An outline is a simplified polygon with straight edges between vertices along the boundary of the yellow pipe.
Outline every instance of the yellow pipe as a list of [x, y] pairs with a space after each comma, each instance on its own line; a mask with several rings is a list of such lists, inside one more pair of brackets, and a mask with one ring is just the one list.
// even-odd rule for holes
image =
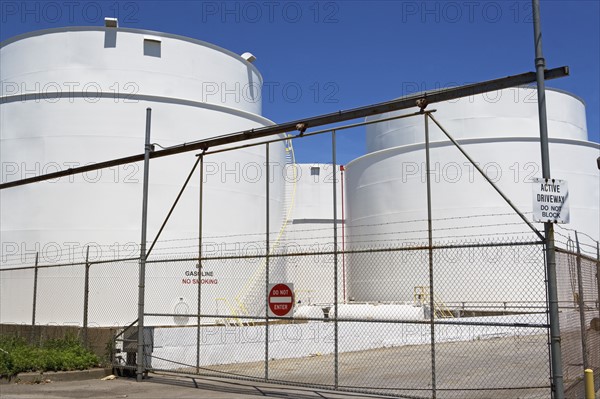
[[593, 370], [591, 369], [586, 369], [584, 372], [585, 394], [585, 399], [595, 399], [595, 390], [594, 379]]

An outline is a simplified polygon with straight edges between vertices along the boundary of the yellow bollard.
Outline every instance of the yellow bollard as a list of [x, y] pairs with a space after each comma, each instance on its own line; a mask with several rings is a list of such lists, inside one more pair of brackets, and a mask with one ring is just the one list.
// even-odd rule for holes
[[595, 390], [594, 381], [593, 370], [591, 369], [586, 369], [584, 372], [585, 395], [585, 399], [595, 399]]

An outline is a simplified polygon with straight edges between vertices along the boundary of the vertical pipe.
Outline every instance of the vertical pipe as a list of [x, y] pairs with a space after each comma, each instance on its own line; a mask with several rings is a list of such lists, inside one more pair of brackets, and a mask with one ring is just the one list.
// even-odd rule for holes
[[265, 243], [266, 247], [265, 256], [265, 371], [265, 380], [268, 381], [269, 377], [269, 305], [268, 301], [269, 289], [269, 268], [270, 236], [270, 217], [269, 213], [270, 205], [270, 198], [269, 197], [270, 193], [269, 189], [270, 171], [269, 143], [266, 143], [266, 199], [266, 222]]
[[338, 287], [338, 248], [337, 225], [337, 196], [336, 171], [337, 167], [336, 154], [336, 131], [332, 129], [332, 152], [333, 174], [333, 232], [334, 272], [334, 304], [336, 311], [334, 315], [334, 387], [338, 389], [339, 375], [339, 327], [338, 316], [339, 312]]
[[[548, 299], [551, 342], [550, 344], [552, 364], [552, 388], [556, 399], [564, 399], [564, 388], [562, 358], [560, 340], [559, 307], [558, 301], [554, 233], [554, 225], [547, 221], [544, 225], [545, 237]], [[542, 49], [542, 40], [540, 16], [540, 0], [532, 0], [532, 7], [534, 34], [535, 56], [540, 134], [541, 156], [543, 178], [547, 179], [551, 178], [547, 124], [545, 89], [545, 61]]]
[[428, 223], [428, 249], [429, 271], [429, 290], [430, 322], [431, 347], [432, 381], [432, 398], [435, 399], [437, 394], [436, 389], [436, 369], [435, 346], [435, 312], [434, 289], [433, 266], [433, 248], [432, 225], [431, 187], [430, 166], [429, 120], [428, 112], [424, 114], [425, 122], [425, 132], [426, 166], [427, 207]]
[[88, 318], [89, 296], [89, 270], [90, 266], [89, 261], [89, 244], [86, 249], [85, 272], [84, 291], [83, 328], [83, 338], [84, 346], [88, 349]]
[[34, 343], [35, 333], [36, 314], [37, 296], [38, 271], [38, 266], [39, 252], [36, 252], [35, 262], [34, 277], [33, 297], [32, 310], [32, 322], [31, 329], [30, 340], [32, 344]]
[[585, 308], [584, 291], [582, 278], [581, 251], [577, 231], [575, 231], [575, 238], [577, 253], [576, 263], [577, 267], [578, 293], [578, 303], [580, 319], [581, 340], [582, 350], [583, 371], [589, 368], [588, 358], [587, 351], [587, 336], [586, 331]]
[[203, 154], [200, 155], [199, 187], [199, 212], [198, 229], [199, 233], [198, 244], [198, 279], [197, 302], [197, 345], [196, 368], [196, 372], [199, 373], [200, 355], [200, 343], [201, 337], [200, 333], [201, 317], [201, 292], [202, 270], [202, 245], [203, 223], [203, 180], [204, 176], [203, 169]]
[[347, 303], [346, 296], [346, 281], [345, 258], [345, 219], [344, 210], [345, 206], [344, 199], [344, 172], [345, 170], [343, 165], [340, 166], [341, 202], [341, 230], [342, 250], [342, 279], [343, 299], [343, 303]]
[[584, 372], [584, 383], [585, 399], [595, 399], [595, 390], [594, 379], [593, 370], [591, 369], [586, 369]]
[[152, 148], [150, 141], [151, 121], [151, 108], [146, 108], [146, 124], [145, 141], [144, 164], [143, 189], [142, 210], [141, 242], [139, 270], [138, 301], [138, 329], [137, 352], [137, 360], [136, 381], [142, 382], [144, 371], [144, 312], [145, 290], [146, 245], [148, 200], [149, 170], [150, 153]]

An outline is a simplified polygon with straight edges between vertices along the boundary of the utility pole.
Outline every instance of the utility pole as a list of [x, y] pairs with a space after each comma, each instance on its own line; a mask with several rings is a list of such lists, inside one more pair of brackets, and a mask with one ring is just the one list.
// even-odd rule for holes
[[[550, 330], [550, 342], [552, 374], [552, 390], [556, 399], [564, 399], [564, 387], [561, 349], [557, 285], [554, 234], [554, 224], [548, 220], [544, 225], [545, 237], [546, 265]], [[542, 170], [542, 177], [547, 180], [551, 179], [549, 153], [545, 89], [545, 61], [542, 50], [542, 39], [540, 17], [540, 7], [539, 0], [532, 0], [536, 73], [541, 152]]]

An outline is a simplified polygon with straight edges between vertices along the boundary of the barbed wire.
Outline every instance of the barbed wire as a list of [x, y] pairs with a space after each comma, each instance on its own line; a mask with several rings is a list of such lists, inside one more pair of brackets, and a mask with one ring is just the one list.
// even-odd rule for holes
[[[555, 231], [555, 236], [558, 236], [563, 238], [567, 240], [567, 242], [569, 242], [573, 241], [573, 245], [575, 245], [574, 241], [573, 240], [570, 236], [567, 236], [559, 232]], [[588, 247], [594, 250], [594, 251], [598, 248], [594, 245], [593, 245], [586, 243], [580, 241], [579, 243], [580, 247]], [[555, 241], [559, 241], [557, 240], [555, 239]]]
[[[420, 222], [427, 222], [427, 219], [412, 219], [398, 221], [375, 223], [368, 223], [348, 226], [352, 228], [375, 227]], [[494, 214], [488, 214], [446, 217], [433, 219], [434, 222], [441, 221], [450, 221], [490, 217], [514, 215], [514, 213], [498, 213]], [[122, 244], [116, 242], [108, 244], [89, 243], [88, 247], [101, 249], [106, 248], [111, 250], [129, 247], [139, 245], [134, 242], [129, 242]], [[256, 236], [263, 236], [267, 233], [263, 232], [253, 233], [230, 234], [207, 236], [202, 236], [202, 240], [222, 238], [230, 238]], [[286, 228], [286, 233], [293, 234], [302, 232], [311, 233], [322, 231], [332, 230], [333, 226], [328, 227], [303, 229]], [[47, 257], [51, 257], [71, 248], [83, 249], [87, 246], [54, 247], [47, 249], [44, 252]], [[158, 241], [158, 246], [162, 243], [180, 241], [198, 241], [199, 237], [195, 236], [193, 237], [168, 239]], [[421, 229], [419, 230], [408, 230], [384, 233], [371, 233], [372, 235], [383, 234], [404, 234], [424, 232], [428, 229]], [[443, 230], [463, 228], [486, 227], [486, 226], [497, 227], [499, 224], [486, 224], [488, 225], [465, 226], [454, 226], [450, 228], [438, 228], [434, 230]], [[25, 255], [34, 253], [31, 252], [27, 253], [3, 254], [1, 259], [7, 259], [10, 257], [21, 258]], [[346, 237], [361, 236], [356, 232], [355, 234], [347, 234]], [[277, 236], [279, 232], [271, 232], [269, 236]], [[319, 238], [327, 238], [327, 236], [320, 236]], [[187, 248], [185, 247], [171, 247], [174, 248]], [[2, 262], [2, 264], [8, 264], [8, 262]], [[152, 250], [157, 251], [159, 247]], [[147, 243], [152, 243], [152, 241], [147, 241]], [[521, 223], [513, 223], [516, 225]]]
[[[414, 219], [385, 222], [375, 223], [355, 224], [347, 226], [347, 228], [374, 227], [378, 226], [393, 225], [408, 223], [427, 222], [429, 219], [423, 218], [421, 219]], [[510, 216], [510, 215], [517, 216], [514, 212], [512, 213], [482, 214], [474, 215], [458, 216], [439, 218], [432, 218], [433, 222], [439, 221], [458, 220], [470, 219], [487, 217]], [[210, 236], [203, 236], [203, 239], [222, 238], [262, 235], [267, 234], [263, 231], [261, 232], [251, 233], [233, 234]], [[319, 231], [330, 230], [334, 227], [330, 226], [319, 228], [301, 229], [292, 227], [288, 224], [286, 228], [286, 232], [311, 232]], [[159, 241], [162, 242], [193, 240], [198, 240], [199, 237], [184, 238], [177, 238]], [[276, 236], [279, 232], [270, 232], [271, 235]], [[532, 212], [527, 212], [524, 214], [531, 213]], [[149, 244], [152, 241], [148, 241]]]
[[[419, 234], [428, 232], [427, 228], [420, 229], [373, 232], [352, 232], [344, 236], [348, 245], [364, 244], [379, 245], [390, 243], [412, 242], [427, 239]], [[522, 222], [460, 225], [433, 228], [434, 237], [435, 241], [458, 239], [501, 236], [498, 232], [486, 233], [482, 231], [470, 234], [456, 234], [466, 230], [481, 229], [524, 225]], [[333, 241], [333, 235], [314, 235], [315, 232], [331, 231], [333, 226], [312, 228], [288, 229], [283, 237], [279, 238], [275, 246], [287, 246], [296, 243], [300, 246], [326, 245], [328, 240]], [[177, 238], [159, 241], [153, 251], [160, 256], [187, 254], [196, 254], [198, 247], [198, 237]], [[133, 242], [122, 244], [117, 242], [109, 244], [90, 243], [89, 248], [96, 251], [95, 256], [91, 262], [103, 259], [118, 259], [124, 251], [130, 256], [136, 256], [139, 245]], [[257, 233], [228, 234], [209, 236], [203, 236], [204, 246], [211, 245], [223, 246], [232, 245], [256, 246], [260, 248], [265, 245], [265, 239], [253, 240], [218, 242], [206, 242], [211, 239], [233, 239], [242, 237], [265, 236], [265, 232]], [[71, 258], [81, 258], [72, 252], [82, 250], [87, 246], [72, 246], [66, 247], [58, 247], [54, 246], [44, 251], [45, 257], [39, 260], [40, 264], [50, 264], [66, 257]], [[35, 254], [31, 252], [25, 253], [3, 254], [0, 267], [17, 266], [29, 261], [23, 259], [32, 258]], [[359, 224], [350, 227], [354, 228], [373, 228], [419, 222], [424, 222], [428, 219], [412, 219], [408, 220]], [[434, 219], [434, 222], [465, 220], [480, 218], [516, 215], [512, 213], [479, 214], [478, 215], [454, 216]], [[569, 236], [556, 230], [556, 242], [568, 249]], [[583, 242], [579, 242], [583, 252], [590, 254], [596, 250], [596, 246]], [[530, 231], [509, 231], [500, 233], [503, 236], [528, 235]], [[181, 242], [194, 241], [192, 245], [165, 246], [166, 243]], [[224, 251], [234, 253], [237, 248], [225, 248]], [[560, 226], [561, 230], [574, 232], [576, 230]], [[366, 237], [379, 237], [381, 239], [359, 240]], [[451, 231], [455, 234], [444, 235], [438, 233]], [[586, 237], [592, 239], [589, 234], [577, 232]], [[194, 251], [175, 251], [194, 248]], [[306, 236], [296, 236], [301, 233], [307, 233]], [[415, 235], [411, 237], [402, 237], [410, 234]], [[273, 232], [273, 236], [279, 233]]]
[[[586, 237], [590, 239], [592, 241], [596, 243], [600, 243], [600, 241], [597, 239], [584, 232], [583, 232], [573, 229], [565, 227], [560, 224], [556, 224], [556, 225], [559, 229], [568, 231], [573, 232]], [[596, 248], [595, 245], [594, 248]], [[555, 232], [556, 234], [556, 229]]]

